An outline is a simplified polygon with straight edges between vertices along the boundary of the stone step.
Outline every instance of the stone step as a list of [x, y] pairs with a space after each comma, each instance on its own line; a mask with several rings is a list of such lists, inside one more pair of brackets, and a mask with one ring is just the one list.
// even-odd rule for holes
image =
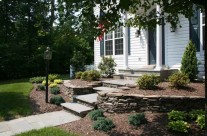
[[64, 109], [81, 117], [87, 116], [85, 115], [92, 110], [93, 110], [93, 108], [77, 103], [62, 103], [61, 106], [63, 106]]
[[75, 102], [88, 106], [96, 108], [97, 98], [98, 94], [97, 93], [93, 93], [93, 94], [79, 95], [73, 96], [73, 102]]
[[116, 79], [118, 80], [110, 80], [102, 81], [104, 87], [118, 88], [119, 87], [123, 86], [136, 85], [136, 81], [132, 80]]
[[138, 81], [136, 80], [144, 74], [115, 74], [114, 73], [113, 78], [117, 80], [119, 79], [132, 80], [136, 81]]
[[94, 90], [102, 92], [118, 92], [123, 90], [117, 88], [103, 87], [96, 87], [92, 89], [94, 89]]

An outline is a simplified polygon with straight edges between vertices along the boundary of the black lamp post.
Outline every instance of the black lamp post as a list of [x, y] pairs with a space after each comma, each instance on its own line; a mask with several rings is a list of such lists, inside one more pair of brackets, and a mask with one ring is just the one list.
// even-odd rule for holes
[[53, 59], [52, 58], [52, 52], [50, 51], [50, 47], [47, 47], [46, 51], [44, 53], [44, 57], [46, 64], [46, 97], [45, 100], [47, 104], [48, 102], [48, 79], [49, 65], [49, 60]]

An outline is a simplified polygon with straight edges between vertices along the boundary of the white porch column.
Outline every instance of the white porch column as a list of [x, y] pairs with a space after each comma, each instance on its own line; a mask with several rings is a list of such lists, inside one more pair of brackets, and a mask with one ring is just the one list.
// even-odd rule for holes
[[[161, 70], [162, 68], [162, 25], [157, 24], [156, 27], [156, 65], [155, 70]], [[160, 6], [158, 4], [156, 7], [157, 16], [158, 18], [159, 19], [161, 12]]]
[[[124, 56], [123, 54], [124, 58], [124, 69], [128, 69], [128, 28], [126, 25], [124, 28]], [[125, 14], [125, 20], [127, 20], [127, 11]]]

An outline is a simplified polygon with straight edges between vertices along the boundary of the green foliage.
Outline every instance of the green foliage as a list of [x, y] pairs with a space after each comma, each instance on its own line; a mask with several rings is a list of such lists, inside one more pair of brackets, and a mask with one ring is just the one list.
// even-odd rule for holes
[[65, 100], [61, 97], [63, 96], [55, 95], [50, 98], [50, 103], [58, 105], [60, 105], [60, 104], [65, 102]]
[[55, 94], [55, 95], [60, 93], [60, 91], [59, 87], [54, 87], [50, 88], [50, 90], [51, 94]]
[[72, 133], [69, 133], [63, 130], [56, 127], [46, 127], [48, 128], [44, 128], [37, 130], [33, 130], [19, 134], [15, 135], [18, 136], [79, 136]]
[[189, 112], [189, 117], [194, 120], [195, 118], [196, 120], [199, 115], [205, 115], [205, 111], [200, 109], [198, 110], [193, 110]]
[[75, 73], [75, 78], [77, 79], [81, 79], [82, 73], [84, 73], [80, 71]]
[[113, 124], [112, 120], [101, 117], [99, 118], [94, 122], [93, 127], [95, 130], [100, 130], [106, 132], [110, 131], [111, 129], [115, 127], [114, 122]]
[[85, 70], [86, 60], [85, 53], [84, 53], [80, 51], [74, 51], [74, 54], [72, 58], [71, 59], [71, 64], [74, 70], [74, 72], [83, 71]]
[[103, 110], [97, 109], [99, 110], [94, 110], [90, 112], [88, 113], [90, 114], [88, 114], [91, 120], [96, 120], [100, 117], [104, 117]]
[[138, 113], [140, 114], [131, 115], [128, 117], [128, 121], [130, 125], [136, 126], [140, 126], [142, 124], [147, 122], [146, 118], [145, 117], [144, 113]]
[[202, 130], [205, 126], [205, 115], [198, 115], [197, 118], [196, 122], [200, 127]]
[[57, 87], [59, 85], [55, 83], [52, 83], [48, 86], [51, 88]]
[[48, 78], [52, 83], [55, 79], [59, 79], [60, 77], [60, 75], [58, 74], [50, 74], [49, 73]]
[[168, 127], [169, 130], [176, 132], [187, 133], [188, 132], [189, 124], [187, 122], [179, 120], [175, 121], [173, 121], [169, 122], [167, 127]]
[[41, 91], [44, 91], [45, 90], [45, 86], [40, 84], [38, 86], [37, 84], [37, 89]]
[[63, 80], [61, 79], [56, 79], [55, 78], [54, 83], [58, 84], [62, 84], [63, 82]]
[[100, 75], [99, 71], [95, 70], [90, 70], [92, 71], [88, 71], [87, 80], [92, 81], [96, 81], [100, 79]]
[[197, 76], [198, 72], [198, 68], [197, 63], [198, 65], [196, 54], [196, 47], [195, 45], [191, 40], [187, 46], [182, 58], [181, 67], [181, 72], [186, 74], [192, 82]]
[[109, 57], [102, 57], [102, 59], [98, 66], [98, 67], [101, 71], [101, 75], [102, 74], [107, 77], [112, 77], [115, 71], [115, 68], [116, 64], [113, 58], [111, 56]]
[[172, 111], [168, 113], [168, 119], [171, 121], [176, 121], [183, 120], [181, 121], [186, 120], [187, 114], [186, 113], [182, 111], [178, 111], [172, 110]]
[[149, 75], [146, 74], [141, 77], [139, 79], [138, 77], [137, 84], [138, 85], [140, 89], [156, 89], [156, 88], [160, 81], [158, 76], [157, 78], [157, 76], [153, 74]]
[[87, 80], [88, 78], [88, 71], [86, 71], [82, 73], [81, 78], [83, 80]]
[[[42, 86], [43, 84], [45, 87], [46, 83], [46, 80], [43, 80], [42, 82]], [[52, 82], [48, 80], [48, 85], [52, 84], [50, 83]]]
[[45, 77], [33, 77], [29, 79], [29, 82], [34, 83], [42, 83], [43, 80], [45, 80]]
[[171, 84], [171, 86], [177, 88], [181, 88], [187, 85], [190, 81], [187, 75], [183, 73], [179, 72], [176, 72], [172, 74], [169, 78], [170, 79], [168, 79]]

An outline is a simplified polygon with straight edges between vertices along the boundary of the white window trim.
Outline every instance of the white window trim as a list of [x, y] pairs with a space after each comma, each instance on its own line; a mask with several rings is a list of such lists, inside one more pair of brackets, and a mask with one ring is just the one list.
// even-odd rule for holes
[[[122, 30], [123, 36], [121, 37], [115, 38], [115, 31], [112, 32], [113, 36], [113, 38], [109, 40], [112, 40], [113, 42], [113, 54], [111, 55], [106, 55], [106, 46], [105, 45], [106, 41], [110, 41], [108, 40], [106, 40], [105, 37], [106, 33], [104, 33], [104, 56], [110, 56], [117, 57], [125, 55], [124, 54], [124, 45], [125, 47], [124, 43], [125, 37], [124, 31], [124, 27], [122, 27]], [[123, 40], [123, 54], [115, 55], [115, 40], [117, 39], [121, 39], [122, 37]]]

